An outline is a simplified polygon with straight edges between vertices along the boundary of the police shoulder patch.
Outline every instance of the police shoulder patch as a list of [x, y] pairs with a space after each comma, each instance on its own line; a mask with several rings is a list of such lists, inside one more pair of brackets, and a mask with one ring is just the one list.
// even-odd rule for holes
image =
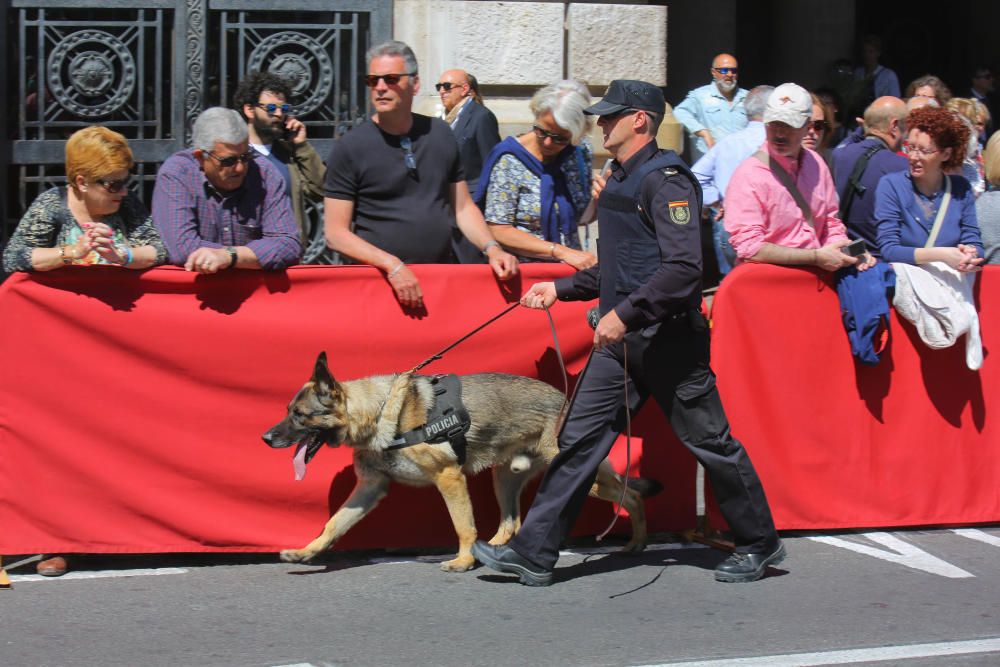
[[668, 205], [670, 218], [673, 223], [681, 225], [687, 224], [690, 220], [690, 209], [688, 200], [681, 200], [677, 201], [670, 201]]

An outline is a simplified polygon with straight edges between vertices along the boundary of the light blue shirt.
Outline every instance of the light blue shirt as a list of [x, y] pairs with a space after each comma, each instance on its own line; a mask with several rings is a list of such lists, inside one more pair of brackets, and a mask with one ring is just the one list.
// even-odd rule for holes
[[707, 206], [722, 199], [732, 175], [738, 166], [760, 148], [767, 138], [763, 121], [750, 121], [747, 127], [727, 136], [719, 142], [695, 163], [692, 170], [703, 190], [703, 200]]
[[674, 116], [685, 128], [689, 134], [699, 157], [707, 152], [707, 147], [704, 139], [694, 133], [708, 128], [716, 142], [726, 136], [746, 127], [748, 121], [743, 101], [748, 93], [747, 89], [737, 88], [732, 103], [720, 92], [717, 85], [713, 82], [690, 91], [683, 101], [674, 108]]

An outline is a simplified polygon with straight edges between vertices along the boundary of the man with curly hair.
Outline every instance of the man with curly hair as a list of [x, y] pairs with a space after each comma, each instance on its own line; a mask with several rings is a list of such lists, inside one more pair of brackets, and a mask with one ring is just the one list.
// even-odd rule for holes
[[292, 96], [292, 83], [275, 73], [252, 71], [241, 80], [234, 95], [234, 107], [247, 119], [251, 147], [275, 166], [284, 178], [291, 201], [295, 219], [299, 228], [303, 249], [309, 248], [315, 235], [322, 239], [322, 220], [311, 221], [306, 213], [308, 201], [321, 202], [324, 196], [323, 184], [326, 169], [321, 157], [308, 142], [306, 125], [293, 115], [291, 105], [287, 102]]

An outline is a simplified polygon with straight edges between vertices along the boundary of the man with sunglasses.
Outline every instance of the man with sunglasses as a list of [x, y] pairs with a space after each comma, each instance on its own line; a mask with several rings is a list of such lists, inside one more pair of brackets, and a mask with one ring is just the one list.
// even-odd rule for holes
[[674, 108], [674, 116], [687, 130], [689, 137], [689, 156], [692, 164], [698, 160], [720, 139], [745, 127], [748, 122], [743, 101], [748, 91], [738, 87], [738, 64], [735, 57], [725, 52], [714, 57], [710, 71], [712, 82], [690, 91], [682, 102]]
[[324, 195], [323, 186], [325, 166], [318, 152], [308, 143], [306, 125], [293, 115], [288, 101], [292, 95], [292, 84], [287, 80], [271, 72], [253, 71], [240, 81], [234, 95], [234, 108], [247, 119], [250, 144], [254, 151], [271, 162], [281, 173], [285, 181], [303, 247], [308, 248], [317, 242], [321, 250], [326, 250], [322, 240], [322, 222], [310, 220], [307, 213], [309, 202], [321, 203]]
[[451, 127], [459, 146], [460, 156], [469, 191], [475, 193], [485, 158], [500, 140], [498, 125], [495, 115], [484, 106], [476, 102], [467, 72], [459, 68], [443, 72], [435, 86], [446, 114], [445, 120]]
[[328, 246], [355, 263], [372, 265], [383, 271], [402, 307], [421, 308], [423, 304], [420, 283], [407, 264], [453, 262], [452, 229], [456, 226], [474, 247], [484, 254], [499, 279], [507, 279], [517, 272], [517, 260], [499, 247], [468, 191], [456, 141], [450, 128], [442, 120], [413, 113], [411, 107], [420, 85], [416, 58], [409, 46], [393, 40], [373, 47], [367, 54], [368, 74], [365, 78], [374, 112], [371, 122], [359, 126], [336, 141], [327, 161], [325, 189], [325, 227]]
[[301, 245], [284, 179], [278, 170], [266, 159], [255, 159], [255, 152], [249, 147], [247, 122], [236, 110], [214, 107], [201, 112], [192, 129], [193, 149], [178, 152], [166, 160], [158, 171], [153, 196], [152, 215], [168, 251], [169, 261], [191, 271], [207, 274], [234, 268], [280, 270], [299, 261]]
[[705, 467], [723, 513], [735, 536], [736, 553], [716, 568], [716, 581], [747, 582], [762, 578], [768, 565], [780, 563], [786, 552], [776, 532], [762, 485], [742, 444], [732, 436], [709, 363], [708, 326], [700, 311], [702, 262], [699, 220], [701, 193], [694, 176], [673, 151], [659, 150], [654, 136], [666, 109], [661, 89], [642, 81], [614, 80], [601, 100], [584, 111], [597, 116], [605, 147], [615, 159], [606, 181], [598, 177], [595, 189], [600, 230], [599, 264], [557, 281], [534, 284], [521, 299], [523, 306], [546, 309], [557, 300], [599, 299], [600, 319], [594, 332], [594, 350], [578, 386], [559, 439], [559, 453], [549, 467], [519, 532], [507, 545], [495, 546], [477, 540], [471, 552], [493, 570], [517, 574], [524, 585], [549, 586], [561, 544], [574, 524], [602, 463], [627, 419], [626, 408], [635, 414], [650, 394], [657, 401], [681, 441]]
[[810, 92], [793, 83], [786, 83], [777, 87], [768, 98], [763, 117], [766, 139], [761, 149], [742, 163], [733, 174], [725, 193], [725, 228], [739, 260], [773, 264], [814, 266], [831, 272], [850, 265], [863, 270], [874, 264], [874, 258], [867, 254], [860, 257], [851, 256], [840, 250], [850, 243], [843, 224], [838, 217], [838, 199], [833, 180], [823, 158], [815, 152], [801, 146], [814, 108]]

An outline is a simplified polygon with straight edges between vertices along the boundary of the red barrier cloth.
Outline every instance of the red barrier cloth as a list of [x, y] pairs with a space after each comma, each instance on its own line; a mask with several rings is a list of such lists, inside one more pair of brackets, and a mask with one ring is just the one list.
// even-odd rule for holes
[[[354, 486], [350, 449], [324, 448], [310, 464], [306, 480], [294, 482], [291, 450], [270, 450], [259, 436], [283, 417], [287, 403], [310, 374], [318, 351], [327, 350], [333, 374], [343, 380], [408, 369], [498, 313], [534, 282], [569, 274], [565, 265], [530, 264], [514, 284], [500, 285], [485, 266], [414, 266], [424, 291], [426, 313], [416, 316], [402, 312], [381, 273], [369, 267], [294, 267], [283, 273], [238, 271], [201, 277], [170, 266], [139, 273], [101, 267], [71, 268], [43, 274], [11, 276], [0, 289], [0, 553], [266, 551], [300, 546], [312, 539]], [[499, 371], [541, 378], [563, 389], [546, 314], [519, 307], [423, 370], [426, 374]], [[386, 500], [337, 544], [342, 549], [454, 545], [457, 539], [438, 491], [394, 485]], [[680, 447], [656, 409], [645, 409], [633, 425], [637, 436], [656, 443], [632, 471], [657, 477], [669, 490], [648, 503], [652, 531], [693, 526], [693, 459]], [[594, 335], [585, 322], [586, 303], [558, 303], [552, 311], [571, 376], [582, 369]], [[498, 515], [488, 473], [474, 478], [471, 489], [480, 535], [489, 538], [496, 529]], [[613, 514], [611, 504], [589, 500], [576, 534], [601, 532]], [[627, 522], [620, 520], [615, 532], [627, 533]]]
[[839, 313], [839, 303], [831, 277], [802, 269], [743, 264], [725, 279], [713, 303], [713, 366], [719, 377], [719, 388], [735, 434], [745, 444], [762, 479], [779, 529], [847, 528], [993, 522], [1000, 520], [1000, 428], [987, 407], [1000, 405], [1000, 370], [990, 353], [1000, 349], [1000, 268], [988, 267], [977, 276], [977, 288], [985, 361], [979, 373], [968, 370], [964, 362], [965, 337], [950, 349], [927, 349], [911, 325], [891, 312], [891, 340], [878, 366], [870, 367], [854, 362]]

